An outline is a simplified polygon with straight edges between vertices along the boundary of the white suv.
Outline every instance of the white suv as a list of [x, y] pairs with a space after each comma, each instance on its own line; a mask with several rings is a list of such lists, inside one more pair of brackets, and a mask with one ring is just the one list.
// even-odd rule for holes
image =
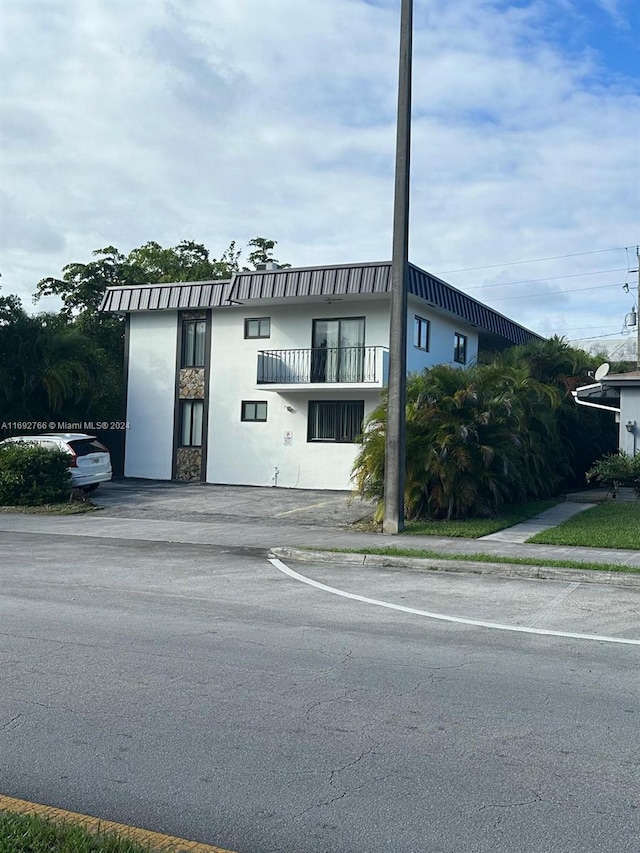
[[0, 442], [0, 446], [9, 444], [22, 443], [41, 446], [47, 449], [60, 450], [67, 453], [72, 457], [69, 467], [72, 479], [72, 487], [81, 489], [85, 491], [95, 491], [101, 482], [106, 482], [112, 480], [112, 468], [110, 454], [107, 448], [94, 436], [78, 433], [63, 433], [61, 434], [46, 434], [34, 436], [15, 436]]

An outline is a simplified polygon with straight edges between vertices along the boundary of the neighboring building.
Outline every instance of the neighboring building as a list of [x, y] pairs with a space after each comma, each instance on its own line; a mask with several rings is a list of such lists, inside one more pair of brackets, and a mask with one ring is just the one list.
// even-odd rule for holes
[[578, 404], [612, 411], [619, 426], [619, 449], [631, 455], [640, 452], [640, 370], [619, 374], [605, 374], [595, 383], [577, 388], [572, 394]]
[[[231, 281], [112, 287], [107, 290], [100, 310], [127, 315], [127, 423], [125, 476], [157, 479], [302, 488], [347, 489], [363, 420], [375, 407], [387, 378], [391, 276], [389, 262], [357, 265], [291, 269], [271, 268], [236, 274]], [[442, 362], [462, 367], [476, 361], [479, 351], [496, 351], [540, 337], [411, 264], [407, 316], [407, 370], [411, 373]]]

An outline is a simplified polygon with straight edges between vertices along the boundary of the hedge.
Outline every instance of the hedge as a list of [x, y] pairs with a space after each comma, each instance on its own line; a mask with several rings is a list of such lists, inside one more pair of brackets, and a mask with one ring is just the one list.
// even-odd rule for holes
[[69, 497], [72, 486], [71, 475], [69, 469], [70, 456], [66, 453], [24, 443], [0, 446], [0, 506], [36, 506], [64, 501]]

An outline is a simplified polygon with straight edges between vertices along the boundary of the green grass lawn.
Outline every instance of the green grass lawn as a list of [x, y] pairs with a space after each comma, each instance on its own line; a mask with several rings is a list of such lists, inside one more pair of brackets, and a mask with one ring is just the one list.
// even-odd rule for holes
[[444, 537], [478, 538], [499, 531], [536, 516], [542, 512], [556, 505], [558, 500], [540, 500], [506, 506], [498, 517], [487, 519], [473, 519], [457, 521], [413, 521], [407, 522], [403, 535], [428, 535]]
[[150, 853], [151, 848], [120, 837], [112, 833], [95, 835], [81, 826], [68, 823], [57, 823], [35, 815], [19, 814], [8, 812], [0, 812], [0, 853]]
[[640, 550], [640, 502], [630, 503], [618, 503], [613, 502], [598, 505], [573, 517], [556, 527], [535, 535], [527, 542], [532, 543]]
[[640, 574], [640, 567], [636, 566], [602, 563], [590, 563], [574, 560], [566, 560], [549, 558], [523, 557], [510, 556], [504, 557], [482, 552], [465, 554], [406, 547], [390, 546], [354, 549], [350, 548], [325, 548], [327, 552], [406, 557], [441, 561], [487, 563], [539, 567], [563, 568], [636, 574]]

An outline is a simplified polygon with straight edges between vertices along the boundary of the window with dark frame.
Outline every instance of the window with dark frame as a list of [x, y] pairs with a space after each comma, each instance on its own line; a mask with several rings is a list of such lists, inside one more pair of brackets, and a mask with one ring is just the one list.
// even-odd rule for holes
[[353, 443], [362, 431], [362, 424], [364, 417], [364, 401], [352, 400], [345, 401], [309, 401], [308, 410], [308, 442], [320, 442]]
[[262, 317], [260, 318], [253, 318], [245, 319], [244, 326], [244, 339], [251, 339], [270, 338], [270, 317]]
[[462, 364], [466, 364], [467, 358], [467, 336], [455, 332], [454, 337], [454, 362]]
[[188, 319], [182, 321], [182, 346], [181, 367], [205, 367], [205, 346], [206, 320], [201, 320]]
[[415, 314], [414, 321], [414, 339], [413, 341], [414, 347], [421, 349], [425, 351], [429, 351], [430, 341], [430, 321]]
[[241, 421], [246, 422], [267, 422], [267, 401], [243, 401], [241, 407]]
[[202, 447], [203, 424], [204, 404], [202, 400], [180, 400], [180, 447]]

